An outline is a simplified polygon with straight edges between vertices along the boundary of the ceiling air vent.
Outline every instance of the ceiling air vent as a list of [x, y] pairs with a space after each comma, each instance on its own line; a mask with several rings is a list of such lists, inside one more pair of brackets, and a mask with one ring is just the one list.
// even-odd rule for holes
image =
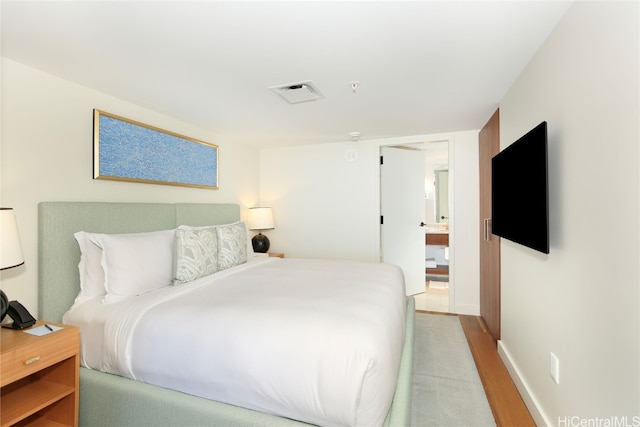
[[311, 81], [305, 81], [301, 82], [269, 87], [270, 89], [291, 104], [313, 101], [323, 97], [323, 96]]

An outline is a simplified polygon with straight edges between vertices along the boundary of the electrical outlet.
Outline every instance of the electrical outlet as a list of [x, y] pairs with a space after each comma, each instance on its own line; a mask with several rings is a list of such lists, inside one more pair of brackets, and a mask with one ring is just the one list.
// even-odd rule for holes
[[552, 352], [550, 352], [550, 373], [551, 377], [557, 385], [558, 383], [559, 385], [559, 360], [556, 355]]

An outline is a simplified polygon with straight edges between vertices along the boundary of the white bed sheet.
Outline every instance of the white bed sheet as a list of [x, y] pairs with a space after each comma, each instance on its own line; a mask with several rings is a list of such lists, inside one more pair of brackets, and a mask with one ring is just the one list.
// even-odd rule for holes
[[264, 258], [198, 280], [186, 285], [164, 288], [114, 304], [104, 305], [91, 301], [75, 307], [66, 314], [64, 321], [80, 327], [82, 342], [82, 364], [88, 367], [215, 400], [324, 426], [350, 425], [373, 426], [382, 424], [393, 399], [404, 340], [406, 301], [402, 272], [397, 267], [384, 264], [340, 261]]

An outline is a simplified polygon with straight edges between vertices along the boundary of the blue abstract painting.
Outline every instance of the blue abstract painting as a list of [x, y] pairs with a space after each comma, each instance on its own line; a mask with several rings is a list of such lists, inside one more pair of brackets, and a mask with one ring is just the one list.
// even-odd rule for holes
[[183, 136], [97, 110], [94, 110], [94, 178], [127, 181], [218, 189], [218, 146]]

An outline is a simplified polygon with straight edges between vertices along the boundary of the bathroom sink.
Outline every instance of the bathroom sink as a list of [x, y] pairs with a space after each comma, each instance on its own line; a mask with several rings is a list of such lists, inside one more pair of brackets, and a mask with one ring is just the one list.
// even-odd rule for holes
[[448, 225], [437, 225], [433, 226], [429, 226], [425, 227], [425, 232], [431, 234], [448, 234], [449, 232]]

